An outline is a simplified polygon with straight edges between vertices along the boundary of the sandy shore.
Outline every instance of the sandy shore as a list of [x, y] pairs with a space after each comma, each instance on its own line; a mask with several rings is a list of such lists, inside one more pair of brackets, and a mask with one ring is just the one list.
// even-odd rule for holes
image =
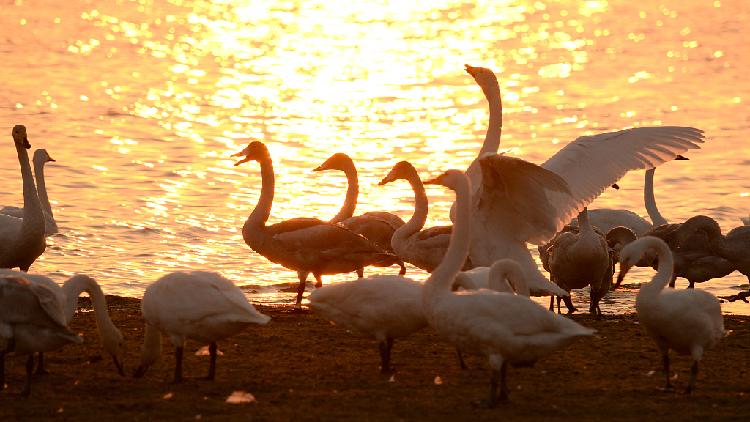
[[[460, 371], [453, 348], [441, 342], [429, 328], [395, 345], [393, 357], [396, 373], [393, 379], [379, 375], [376, 342], [347, 333], [307, 310], [263, 306], [258, 307], [274, 319], [265, 327], [252, 327], [242, 334], [218, 344], [223, 354], [218, 360], [216, 382], [199, 379], [207, 372], [208, 357], [194, 355], [201, 345], [188, 343], [185, 365], [186, 382], [172, 386], [173, 348], [166, 342], [162, 359], [141, 379], [119, 377], [109, 357], [101, 353], [92, 312], [81, 312], [75, 317], [71, 328], [85, 337], [86, 342], [47, 355], [49, 374], [35, 381], [31, 398], [18, 395], [24, 379], [23, 358], [11, 357], [7, 363], [7, 388], [0, 393], [0, 420], [51, 420], [100, 421], [110, 417], [122, 420], [498, 420], [536, 420], [540, 419], [587, 420], [610, 418], [617, 420], [674, 419], [747, 420], [750, 410], [750, 317], [726, 316], [725, 324], [733, 333], [705, 356], [698, 379], [697, 390], [692, 396], [662, 391], [661, 362], [655, 346], [638, 325], [634, 315], [608, 316], [598, 322], [587, 315], [576, 315], [574, 319], [599, 331], [599, 338], [583, 340], [539, 362], [535, 367], [509, 369], [510, 403], [489, 410], [472, 404], [488, 394], [487, 364], [481, 357], [467, 357], [468, 370]], [[131, 374], [138, 361], [143, 327], [137, 299], [108, 297], [114, 322], [122, 329], [127, 341], [126, 371]], [[690, 358], [674, 357], [672, 367], [678, 392], [685, 387], [689, 374]], [[251, 393], [255, 400], [244, 404], [230, 404], [225, 401], [235, 390]]]

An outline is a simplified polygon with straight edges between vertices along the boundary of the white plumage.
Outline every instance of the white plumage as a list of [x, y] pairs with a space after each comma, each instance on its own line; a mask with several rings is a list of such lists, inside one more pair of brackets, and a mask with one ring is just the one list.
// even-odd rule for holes
[[[38, 197], [43, 211], [45, 223], [45, 235], [49, 236], [58, 232], [58, 228], [54, 218], [46, 189], [46, 183], [44, 175], [44, 167], [46, 163], [55, 161], [48, 153], [45, 149], [38, 149], [34, 152], [32, 160], [34, 167], [34, 176], [36, 180], [36, 185]], [[24, 214], [23, 208], [11, 206], [6, 206], [0, 209], [0, 214], [8, 215], [14, 217], [22, 219]]]
[[148, 367], [157, 361], [161, 350], [161, 337], [160, 332], [166, 334], [176, 349], [176, 362], [174, 382], [180, 382], [182, 378], [182, 352], [187, 338], [209, 345], [211, 360], [209, 370], [208, 379], [214, 379], [217, 350], [217, 341], [239, 333], [251, 324], [266, 324], [271, 318], [256, 310], [247, 300], [241, 290], [230, 281], [216, 273], [199, 271], [169, 273], [147, 287], [142, 300], [142, 313], [146, 322], [143, 351], [140, 365], [136, 371], [136, 377], [142, 376]]

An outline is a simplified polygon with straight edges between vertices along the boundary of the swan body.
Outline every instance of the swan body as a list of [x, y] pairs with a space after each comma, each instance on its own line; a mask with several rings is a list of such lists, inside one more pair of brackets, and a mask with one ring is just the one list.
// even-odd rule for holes
[[[345, 173], [348, 183], [345, 201], [337, 215], [328, 222], [333, 223], [339, 223], [356, 233], [363, 236], [387, 252], [394, 253], [391, 244], [393, 233], [400, 227], [404, 225], [404, 221], [395, 214], [379, 211], [365, 213], [357, 216], [353, 216], [357, 203], [359, 191], [359, 184], [357, 171], [353, 162], [349, 156], [343, 153], [335, 153], [313, 171], [339, 170]], [[404, 262], [394, 255], [393, 263], [383, 262], [384, 267], [397, 263], [401, 268], [400, 276], [406, 273]], [[363, 275], [360, 268], [357, 272], [361, 279]]]
[[165, 334], [176, 348], [176, 362], [174, 382], [180, 382], [182, 378], [182, 357], [184, 345], [188, 338], [208, 345], [211, 358], [208, 379], [214, 379], [217, 353], [217, 341], [239, 333], [251, 324], [266, 324], [271, 318], [259, 312], [248, 301], [240, 289], [229, 280], [214, 272], [193, 271], [170, 273], [160, 278], [146, 288], [142, 301], [142, 314], [146, 324], [145, 328], [141, 362], [135, 374], [136, 378], [143, 376], [148, 368], [157, 361], [161, 350], [161, 333]]
[[[439, 335], [462, 351], [487, 356], [492, 372], [489, 405], [493, 406], [496, 402], [497, 386], [500, 381], [500, 400], [507, 400], [507, 388], [505, 382], [507, 364], [528, 365], [579, 337], [591, 336], [595, 331], [584, 327], [562, 316], [549, 312], [528, 298], [523, 296], [482, 289], [452, 293], [451, 287], [467, 256], [471, 235], [471, 192], [468, 178], [462, 171], [450, 170], [427, 183], [440, 184], [456, 191], [456, 217], [449, 247], [442, 262], [432, 273], [424, 285], [422, 299], [425, 316], [429, 324]], [[512, 283], [520, 292], [526, 289], [522, 277], [516, 276]], [[525, 269], [519, 265], [517, 274], [525, 274]], [[490, 273], [500, 273], [492, 268]]]
[[308, 274], [312, 273], [317, 281], [316, 287], [322, 286], [321, 276], [325, 274], [335, 274], [352, 272], [369, 265], [383, 265], [393, 262], [394, 256], [378, 247], [364, 237], [353, 232], [342, 225], [325, 222], [315, 218], [296, 218], [267, 226], [274, 195], [275, 183], [272, 161], [267, 147], [259, 141], [253, 141], [242, 151], [234, 155], [245, 157], [234, 165], [253, 160], [259, 162], [261, 169], [262, 185], [261, 194], [256, 207], [247, 219], [242, 229], [243, 239], [249, 247], [272, 262], [280, 264], [287, 268], [297, 271], [299, 280], [296, 302], [298, 306], [301, 302]]
[[[391, 239], [392, 248], [399, 257], [409, 263], [428, 272], [433, 271], [442, 261], [450, 241], [452, 226], [435, 226], [427, 229], [423, 229], [428, 213], [428, 201], [423, 184], [415, 168], [408, 161], [401, 161], [394, 166], [387, 176], [380, 181], [379, 186], [398, 180], [405, 180], [409, 182], [414, 192], [415, 198], [415, 210], [409, 221], [395, 231]], [[469, 269], [473, 267], [469, 259], [465, 261], [463, 269]]]
[[724, 238], [724, 244], [722, 250], [722, 256], [731, 261], [735, 269], [750, 279], [750, 226], [744, 225], [735, 228], [728, 232]]
[[669, 370], [669, 351], [674, 350], [680, 354], [692, 356], [693, 361], [690, 380], [685, 392], [689, 393], [694, 389], [699, 363], [705, 351], [716, 345], [725, 335], [722, 313], [718, 299], [706, 291], [693, 289], [683, 290], [664, 290], [665, 286], [671, 281], [673, 268], [672, 254], [667, 244], [660, 239], [650, 236], [646, 236], [631, 243], [623, 248], [620, 259], [621, 267], [617, 282], [618, 287], [629, 268], [636, 264], [647, 250], [653, 251], [658, 258], [657, 273], [650, 282], [642, 285], [636, 297], [636, 309], [640, 323], [655, 341], [662, 354], [667, 389], [671, 389]]
[[744, 226], [750, 226], [750, 216], [746, 217], [741, 217], [740, 219]]
[[[612, 269], [613, 265], [606, 237], [599, 232], [595, 231], [588, 219], [586, 208], [578, 215], [579, 231], [570, 231], [564, 231], [555, 236], [547, 246], [548, 261], [547, 265], [551, 280], [567, 291], [584, 288], [590, 285], [590, 313], [601, 316], [599, 302], [608, 291], [612, 280]], [[576, 310], [569, 296], [564, 296], [564, 300], [570, 314]]]
[[0, 280], [0, 340], [3, 340], [4, 346], [0, 351], [0, 386], [5, 386], [4, 373], [4, 357], [6, 353], [13, 352], [20, 355], [28, 354], [29, 358], [26, 365], [27, 377], [22, 394], [26, 395], [30, 393], [32, 372], [34, 360], [33, 353], [55, 350], [69, 343], [81, 343], [82, 339], [69, 331], [66, 327], [62, 308], [54, 293], [45, 286], [33, 283], [24, 278], [11, 275], [1, 275]]
[[338, 325], [343, 326], [362, 335], [373, 338], [379, 342], [381, 358], [381, 372], [386, 373], [390, 372], [390, 354], [394, 339], [405, 337], [421, 329], [427, 325], [422, 309], [421, 297], [422, 285], [411, 279], [395, 275], [376, 275], [336, 284], [317, 289], [310, 294], [310, 307]]
[[[51, 279], [43, 275], [28, 274], [6, 269], [0, 269], [0, 277], [23, 277], [32, 283], [44, 286], [51, 291], [63, 312], [63, 319], [66, 326], [70, 324], [78, 307], [78, 298], [84, 291], [90, 296], [102, 346], [110, 355], [120, 375], [124, 375], [122, 363], [124, 352], [124, 339], [122, 334], [112, 321], [109, 315], [105, 297], [98, 283], [91, 277], [79, 274], [67, 279], [61, 287]], [[42, 362], [40, 354], [40, 362], [38, 371], [43, 371]]]
[[32, 264], [46, 249], [44, 217], [32, 174], [27, 152], [32, 147], [29, 143], [25, 127], [17, 124], [12, 131], [14, 141], [22, 174], [24, 203], [23, 212], [23, 219], [0, 214], [0, 268], [13, 268], [17, 267], [26, 273]]
[[[52, 212], [46, 189], [46, 184], [44, 176], [44, 167], [46, 163], [55, 161], [48, 153], [45, 149], [38, 149], [34, 152], [32, 160], [34, 167], [34, 172], [38, 196], [42, 206], [45, 222], [45, 235], [48, 236], [55, 234], [59, 231]], [[23, 218], [23, 208], [7, 206], [0, 209], [0, 214], [3, 214], [18, 218]]]

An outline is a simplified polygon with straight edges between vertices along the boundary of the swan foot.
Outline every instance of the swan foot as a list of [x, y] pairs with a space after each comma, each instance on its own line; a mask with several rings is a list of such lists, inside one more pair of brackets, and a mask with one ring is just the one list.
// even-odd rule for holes
[[666, 383], [662, 391], [667, 392], [672, 392], [675, 390], [671, 384], [670, 379], [669, 363], [670, 365], [668, 351], [663, 353], [663, 369], [665, 376]]
[[[314, 278], [316, 279], [315, 288], [321, 288], [323, 284], [322, 282], [322, 278], [320, 274], [314, 274]], [[360, 271], [358, 271], [359, 278], [362, 278], [362, 275], [360, 275]]]
[[38, 352], [38, 357], [39, 357], [36, 369], [33, 374], [38, 377], [45, 376], [43, 375], [48, 375], [49, 373], [50, 372], [45, 369], [44, 360], [44, 356], [42, 352]]
[[691, 372], [689, 382], [684, 392], [684, 394], [689, 395], [691, 394], [695, 387], [695, 383], [698, 371], [698, 361], [694, 361], [693, 365], [691, 367]]
[[[578, 310], [573, 304], [571, 299], [570, 296], [566, 296], [562, 298], [564, 302], [568, 311], [567, 312], [568, 315], [572, 314]], [[559, 299], [561, 298], [558, 298], [558, 313], [559, 311]]]
[[402, 260], [398, 260], [397, 264], [399, 265], [400, 269], [399, 273], [398, 274], [403, 276], [404, 275], [406, 274], [406, 268], [404, 263]]
[[174, 377], [171, 383], [174, 384], [178, 384], [183, 381], [182, 372], [183, 351], [183, 347], [175, 347], [175, 368]]
[[218, 351], [218, 347], [216, 342], [212, 342], [209, 346], [210, 361], [209, 370], [207, 376], [203, 379], [213, 381], [215, 378], [215, 371], [217, 355]]

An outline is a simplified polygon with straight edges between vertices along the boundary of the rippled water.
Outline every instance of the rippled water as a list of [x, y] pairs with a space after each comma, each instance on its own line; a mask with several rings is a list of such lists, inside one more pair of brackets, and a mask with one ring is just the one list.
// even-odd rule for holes
[[[670, 163], [657, 170], [655, 194], [664, 216], [676, 222], [701, 212], [715, 217], [727, 231], [749, 212], [750, 183], [745, 175], [750, 121], [747, 40], [750, 9], [745, 1], [672, 0], [655, 3], [620, 1], [427, 1], [247, 1], [231, 0], [47, 1], [5, 0], [0, 28], [0, 122], [7, 128], [5, 154], [0, 156], [0, 205], [21, 205], [21, 183], [9, 131], [14, 124], [26, 124], [33, 148], [46, 148], [57, 161], [46, 168], [47, 184], [61, 233], [49, 239], [49, 248], [31, 269], [61, 279], [77, 271], [97, 277], [108, 293], [139, 296], [146, 284], [166, 272], [181, 269], [215, 269], [246, 288], [255, 300], [290, 303], [293, 296], [278, 289], [296, 281], [296, 275], [254, 253], [243, 242], [239, 229], [258, 198], [260, 181], [256, 163], [234, 168], [229, 156], [255, 138], [267, 143], [275, 160], [277, 191], [271, 222], [298, 216], [333, 217], [344, 199], [344, 175], [310, 172], [334, 151], [348, 152], [359, 166], [361, 190], [359, 211], [391, 210], [408, 219], [413, 198], [405, 182], [382, 187], [376, 185], [394, 163], [407, 158], [425, 175], [448, 168], [466, 168], [483, 141], [488, 113], [481, 91], [463, 70], [463, 63], [493, 68], [500, 78], [504, 104], [503, 149], [538, 163], [578, 135], [642, 125], [691, 125], [705, 130], [708, 142], [687, 161]], [[643, 214], [641, 171], [624, 177], [621, 191], [608, 191], [591, 206], [627, 208]], [[453, 198], [446, 190], [430, 189], [430, 224], [447, 221], [447, 210]], [[718, 294], [734, 293], [748, 281], [738, 273], [700, 286]], [[604, 301], [604, 311], [631, 311], [633, 292], [625, 290]], [[750, 314], [750, 305], [725, 305], [725, 311]], [[646, 281], [652, 272], [639, 270], [629, 280]], [[425, 274], [412, 268], [409, 273], [422, 280]], [[348, 279], [348, 275], [326, 278], [330, 281]]]

